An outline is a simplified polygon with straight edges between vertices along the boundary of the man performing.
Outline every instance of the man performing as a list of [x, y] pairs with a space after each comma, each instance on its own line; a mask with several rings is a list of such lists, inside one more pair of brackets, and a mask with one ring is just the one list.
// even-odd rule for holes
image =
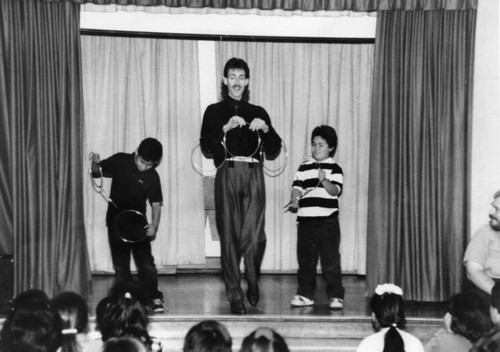
[[[101, 162], [99, 154], [92, 154], [92, 169], [93, 175], [100, 174], [100, 167], [104, 177], [112, 177], [110, 197], [113, 202], [109, 202], [106, 218], [106, 222], [108, 229], [108, 238], [117, 282], [128, 281], [132, 279], [130, 268], [130, 257], [132, 253], [138, 272], [138, 276], [148, 294], [151, 304], [151, 308], [156, 312], [164, 311], [163, 295], [158, 289], [158, 278], [157, 271], [151, 251], [151, 243], [156, 237], [161, 214], [161, 208], [163, 200], [160, 179], [155, 169], [162, 157], [162, 144], [154, 138], [146, 138], [140, 144], [137, 151], [131, 154], [123, 153], [117, 153]], [[127, 243], [122, 240], [114, 227], [114, 219], [122, 210], [135, 210], [146, 215], [146, 201], [149, 201], [152, 209], [152, 220], [147, 226], [147, 238], [137, 243]]]
[[204, 155], [208, 158], [213, 158], [217, 170], [215, 178], [215, 201], [216, 223], [221, 243], [221, 260], [222, 272], [226, 290], [233, 314], [245, 314], [244, 294], [240, 286], [240, 262], [243, 255], [245, 266], [245, 277], [248, 286], [246, 295], [249, 303], [253, 306], [257, 305], [259, 298], [258, 280], [266, 243], [266, 237], [264, 229], [265, 221], [265, 188], [261, 147], [267, 159], [275, 159], [281, 150], [281, 139], [273, 128], [268, 114], [263, 108], [249, 103], [249, 68], [244, 60], [237, 58], [229, 59], [224, 68], [224, 75], [221, 86], [221, 101], [207, 107], [203, 118], [200, 143]]
[[489, 224], [485, 224], [476, 231], [467, 247], [464, 257], [464, 264], [466, 268], [468, 279], [474, 284], [476, 288], [489, 295], [496, 281], [500, 281], [500, 190], [494, 194], [494, 197], [489, 214], [490, 219]]

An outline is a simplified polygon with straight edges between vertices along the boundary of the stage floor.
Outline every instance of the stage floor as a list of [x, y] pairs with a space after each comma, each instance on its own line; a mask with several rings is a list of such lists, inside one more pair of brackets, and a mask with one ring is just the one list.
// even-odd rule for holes
[[[314, 306], [297, 308], [290, 306], [290, 301], [296, 290], [296, 275], [286, 274], [262, 274], [260, 281], [260, 301], [256, 308], [252, 307], [246, 302], [248, 315], [301, 316], [299, 315], [320, 316], [332, 316], [369, 317], [371, 314], [368, 303], [369, 299], [365, 297], [366, 289], [365, 276], [343, 275], [343, 283], [346, 289], [344, 309], [340, 311], [332, 311], [328, 307], [324, 281], [322, 277], [318, 275]], [[164, 294], [168, 310], [163, 315], [181, 316], [185, 315], [192, 316], [209, 317], [226, 316], [231, 314], [228, 301], [225, 294], [223, 282], [220, 274], [208, 273], [197, 274], [187, 273], [172, 275], [160, 275], [159, 280], [160, 289]], [[439, 319], [446, 313], [446, 303], [428, 303], [406, 302], [406, 317]], [[90, 315], [94, 317], [96, 304], [106, 295], [114, 280], [113, 275], [93, 275], [93, 293], [89, 299]], [[246, 291], [244, 280], [242, 289]]]

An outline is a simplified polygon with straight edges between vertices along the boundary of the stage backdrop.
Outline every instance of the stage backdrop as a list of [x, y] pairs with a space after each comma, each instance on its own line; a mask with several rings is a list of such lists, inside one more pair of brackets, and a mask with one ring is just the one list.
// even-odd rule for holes
[[[201, 57], [202, 62], [213, 62], [216, 67], [201, 67], [218, 74], [211, 89], [219, 93], [223, 63], [232, 56], [242, 57], [250, 64], [251, 101], [265, 107], [271, 116], [274, 126], [288, 147], [288, 164], [283, 174], [275, 178], [266, 176], [267, 196], [266, 228], [268, 243], [263, 265], [263, 271], [292, 272], [296, 269], [296, 238], [295, 215], [283, 212], [283, 205], [289, 201], [292, 179], [299, 164], [310, 155], [310, 133], [318, 124], [329, 124], [337, 129], [339, 136], [338, 160], [345, 173], [345, 187], [341, 202], [343, 271], [364, 273], [368, 174], [369, 121], [373, 51], [373, 44], [337, 44], [220, 42], [214, 44], [213, 61]], [[190, 149], [198, 140], [203, 108], [199, 108], [198, 74], [197, 54], [195, 42], [166, 39], [122, 38], [82, 36], [83, 73], [84, 79], [86, 152], [95, 151], [105, 157], [122, 150], [131, 152], [146, 135], [156, 136], [167, 146], [167, 155], [158, 169], [163, 183], [165, 198], [162, 221], [154, 252], [160, 271], [176, 265], [204, 264], [205, 239], [202, 179], [189, 165]], [[93, 271], [112, 271], [104, 221], [106, 203], [95, 195], [88, 184], [86, 191], [86, 223]], [[265, 164], [271, 168], [277, 165]]]

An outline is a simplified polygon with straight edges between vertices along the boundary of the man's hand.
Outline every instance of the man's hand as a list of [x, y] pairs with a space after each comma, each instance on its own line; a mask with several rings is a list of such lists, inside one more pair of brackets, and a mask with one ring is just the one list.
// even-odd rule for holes
[[269, 131], [269, 127], [265, 122], [265, 121], [259, 118], [254, 118], [250, 124], [249, 129], [253, 131], [256, 131], [261, 130], [265, 133], [267, 133]]
[[246, 121], [241, 117], [236, 115], [232, 117], [231, 117], [227, 123], [223, 126], [223, 132], [226, 133], [231, 130], [238, 127], [242, 127], [242, 126], [246, 125]]
[[479, 263], [470, 260], [466, 262], [466, 271], [468, 279], [474, 283], [478, 288], [487, 293], [490, 294], [493, 287], [495, 283], [494, 280], [487, 275], [483, 266]]

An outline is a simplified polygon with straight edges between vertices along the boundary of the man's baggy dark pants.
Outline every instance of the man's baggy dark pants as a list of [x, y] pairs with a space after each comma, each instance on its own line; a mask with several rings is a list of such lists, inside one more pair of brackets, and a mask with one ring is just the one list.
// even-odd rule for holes
[[245, 278], [250, 286], [257, 284], [260, 273], [260, 268], [266, 245], [266, 237], [264, 229], [265, 221], [265, 187], [262, 163], [251, 163], [232, 161], [227, 161], [218, 169], [215, 179], [215, 200], [216, 222], [221, 244], [221, 258], [222, 274], [229, 301], [241, 298], [240, 276], [240, 262], [243, 255], [245, 266]]

